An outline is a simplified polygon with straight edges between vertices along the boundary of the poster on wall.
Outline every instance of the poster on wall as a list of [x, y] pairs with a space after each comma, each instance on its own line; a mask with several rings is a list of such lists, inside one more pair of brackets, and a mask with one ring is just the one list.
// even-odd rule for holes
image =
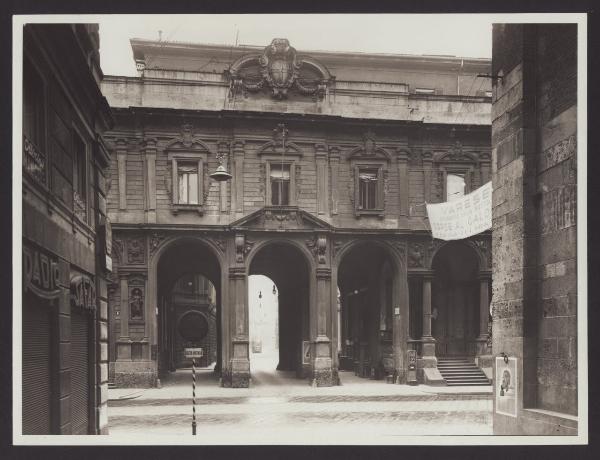
[[496, 406], [496, 413], [513, 417], [517, 417], [517, 394], [518, 390], [517, 371], [517, 358], [512, 358], [496, 357], [496, 386], [495, 390]]

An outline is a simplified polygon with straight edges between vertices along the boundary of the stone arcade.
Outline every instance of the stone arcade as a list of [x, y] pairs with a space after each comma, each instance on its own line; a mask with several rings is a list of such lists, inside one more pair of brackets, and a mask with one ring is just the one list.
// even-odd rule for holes
[[[339, 370], [352, 370], [360, 376], [406, 384], [408, 350], [418, 351], [418, 381], [445, 384], [437, 368], [438, 357], [466, 357], [488, 372], [491, 365], [488, 323], [492, 241], [488, 232], [461, 242], [432, 241], [423, 203], [441, 202], [471, 191], [490, 180], [490, 81], [476, 76], [490, 71], [489, 59], [296, 51], [286, 39], [276, 39], [266, 48], [169, 43], [135, 39], [131, 41], [139, 75], [135, 77], [106, 76], [102, 86], [118, 124], [106, 137], [113, 151], [107, 209], [113, 224], [113, 271], [109, 291], [110, 379], [118, 386], [154, 386], [176, 366], [173, 356], [179, 325], [173, 304], [173, 286], [192, 273], [207, 279], [214, 290], [216, 369], [224, 386], [247, 387], [251, 378], [248, 319], [248, 275], [263, 274], [273, 279], [279, 291], [279, 369], [292, 370], [316, 386], [337, 385]], [[221, 164], [233, 175], [231, 182], [213, 182], [208, 176]], [[199, 303], [189, 303], [190, 311], [201, 311]]]

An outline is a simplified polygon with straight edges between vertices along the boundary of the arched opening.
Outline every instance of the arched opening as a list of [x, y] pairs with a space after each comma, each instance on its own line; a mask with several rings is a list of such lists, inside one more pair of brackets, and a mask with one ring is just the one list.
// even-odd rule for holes
[[191, 359], [185, 357], [184, 348], [203, 348], [203, 356], [196, 359], [196, 366], [208, 370], [220, 372], [221, 354], [220, 287], [220, 265], [214, 254], [204, 243], [191, 239], [182, 239], [172, 243], [160, 257], [157, 268], [157, 292], [158, 296], [157, 313], [158, 338], [157, 343], [159, 378], [164, 379], [177, 370], [191, 367]]
[[[272, 281], [270, 296], [276, 291], [277, 301], [277, 337], [278, 349], [276, 353], [276, 369], [280, 371], [292, 371], [300, 378], [307, 377], [310, 365], [310, 355], [305, 356], [306, 346], [310, 341], [309, 326], [309, 309], [310, 297], [309, 266], [304, 255], [293, 245], [283, 242], [272, 242], [261, 248], [253, 258], [250, 265], [249, 275], [263, 275]], [[256, 354], [251, 352], [250, 357], [253, 380], [258, 377], [254, 370], [253, 359]], [[249, 318], [249, 323], [253, 323], [255, 319]]]
[[436, 356], [441, 357], [453, 356], [470, 357], [475, 356], [477, 348], [476, 339], [479, 334], [479, 286], [478, 277], [479, 263], [477, 255], [473, 249], [463, 243], [457, 242], [450, 242], [441, 248], [436, 254], [432, 262], [434, 273], [432, 284], [431, 324], [432, 335], [436, 341]]
[[278, 299], [279, 290], [274, 282], [265, 275], [250, 275], [248, 279], [249, 324], [250, 356], [254, 371], [258, 370], [270, 372], [275, 370], [279, 361], [279, 303]]
[[[338, 351], [339, 367], [340, 371], [351, 371], [359, 377], [377, 379], [394, 375], [393, 336], [393, 306], [396, 305], [394, 284], [398, 278], [393, 261], [386, 250], [377, 244], [367, 243], [352, 247], [341, 259], [338, 272], [338, 286], [340, 294], [338, 332], [340, 347]], [[343, 380], [348, 373], [341, 372], [339, 377]]]

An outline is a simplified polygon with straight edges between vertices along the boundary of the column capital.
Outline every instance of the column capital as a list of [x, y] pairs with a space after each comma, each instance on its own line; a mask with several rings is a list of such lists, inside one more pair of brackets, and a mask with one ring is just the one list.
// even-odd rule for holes
[[421, 275], [424, 281], [426, 280], [428, 281], [432, 281], [435, 275], [436, 274], [432, 271], [428, 271], [426, 272], [422, 272]]
[[246, 272], [245, 267], [230, 267], [229, 270], [229, 278], [232, 279], [238, 279], [243, 278], [246, 276]]
[[317, 279], [330, 279], [332, 274], [332, 272], [331, 268], [325, 267], [318, 267], [316, 270], [316, 275]]
[[491, 271], [480, 271], [477, 275], [478, 280], [483, 281], [491, 281], [492, 274]]

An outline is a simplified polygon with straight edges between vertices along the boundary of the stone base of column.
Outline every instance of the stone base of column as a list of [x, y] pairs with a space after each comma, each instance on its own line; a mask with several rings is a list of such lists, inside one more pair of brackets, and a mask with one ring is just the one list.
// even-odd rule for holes
[[403, 369], [396, 369], [394, 372], [394, 383], [397, 384], [406, 384], [407, 382], [407, 371]]
[[117, 360], [114, 364], [114, 382], [116, 387], [121, 388], [149, 388], [156, 387], [158, 376], [157, 366], [155, 361], [124, 361]]
[[230, 369], [223, 369], [221, 375], [221, 386], [228, 388], [249, 388], [250, 384], [250, 364], [248, 359], [232, 359], [230, 362]]
[[336, 369], [332, 368], [332, 362], [331, 358], [316, 358], [314, 362], [314, 366], [311, 374], [310, 383], [312, 386], [321, 387], [333, 386], [339, 384], [339, 377]]
[[[424, 337], [422, 339], [421, 354], [423, 358], [434, 358], [435, 360], [435, 339], [432, 337]], [[436, 366], [437, 364], [437, 359], [436, 361]]]

